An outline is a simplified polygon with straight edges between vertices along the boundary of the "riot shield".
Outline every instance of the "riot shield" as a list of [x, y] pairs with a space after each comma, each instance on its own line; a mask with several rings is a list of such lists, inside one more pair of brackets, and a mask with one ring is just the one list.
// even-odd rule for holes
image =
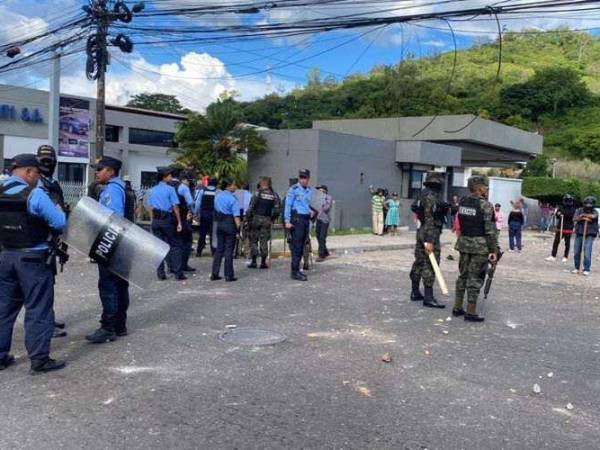
[[155, 237], [140, 227], [117, 215], [111, 210], [101, 205], [90, 197], [82, 197], [71, 213], [68, 224], [62, 239], [72, 247], [93, 259], [99, 264], [103, 265], [115, 274], [139, 288], [143, 289], [156, 279], [156, 271], [159, 265], [163, 261], [170, 249], [168, 244]]

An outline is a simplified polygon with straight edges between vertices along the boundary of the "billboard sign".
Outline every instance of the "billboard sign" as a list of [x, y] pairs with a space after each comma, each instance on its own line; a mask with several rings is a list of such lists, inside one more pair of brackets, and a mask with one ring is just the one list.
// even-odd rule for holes
[[90, 113], [90, 101], [67, 97], [61, 97], [60, 102], [59, 125], [59, 148], [58, 155], [65, 157], [89, 158], [90, 130], [91, 126]]

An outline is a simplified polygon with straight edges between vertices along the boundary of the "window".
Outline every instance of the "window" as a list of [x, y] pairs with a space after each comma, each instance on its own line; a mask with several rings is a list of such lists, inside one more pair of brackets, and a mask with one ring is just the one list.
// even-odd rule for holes
[[165, 147], [174, 147], [174, 133], [159, 131], [134, 128], [129, 128], [129, 144], [136, 144]]
[[153, 186], [158, 183], [157, 182], [157, 172], [143, 171], [142, 170], [140, 179], [141, 181], [141, 187], [149, 187]]
[[106, 125], [105, 128], [105, 138], [107, 142], [119, 142], [119, 135], [120, 127], [112, 125]]
[[12, 159], [11, 158], [5, 159], [7, 158], [4, 158], [3, 163], [4, 164], [3, 166], [4, 168], [2, 172], [4, 174], [8, 174], [12, 163]]
[[58, 180], [62, 182], [70, 182], [83, 183], [85, 179], [85, 175], [86, 165], [78, 163], [68, 163], [58, 162]]

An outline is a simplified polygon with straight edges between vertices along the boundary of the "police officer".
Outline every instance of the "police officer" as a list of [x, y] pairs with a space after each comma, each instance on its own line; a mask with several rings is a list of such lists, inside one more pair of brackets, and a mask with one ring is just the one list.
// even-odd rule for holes
[[63, 368], [66, 362], [54, 360], [49, 357], [50, 346], [54, 325], [53, 303], [54, 299], [54, 276], [48, 260], [48, 239], [52, 231], [60, 232], [66, 224], [66, 218], [64, 212], [56, 206], [44, 191], [37, 186], [40, 173], [37, 157], [33, 154], [21, 154], [14, 157], [12, 164], [12, 175], [0, 186], [0, 244], [2, 248], [0, 255], [0, 370], [6, 369], [16, 361], [10, 353], [14, 323], [23, 305], [26, 311], [24, 320], [25, 334], [25, 344], [31, 363], [30, 374], [38, 374]]
[[224, 257], [224, 273], [226, 281], [232, 282], [237, 280], [234, 275], [233, 260], [237, 234], [241, 223], [240, 216], [240, 206], [238, 201], [233, 193], [237, 190], [237, 186], [234, 180], [226, 178], [222, 182], [222, 191], [218, 193], [215, 199], [215, 214], [214, 218], [216, 222], [217, 232], [217, 248], [213, 257], [212, 273], [210, 279], [214, 281], [222, 279], [219, 275], [221, 262]]
[[[50, 145], [44, 144], [39, 147], [37, 151], [37, 157], [39, 165], [40, 175], [38, 186], [42, 188], [48, 195], [55, 205], [57, 205], [65, 212], [65, 204], [63, 191], [58, 181], [53, 178], [57, 163], [57, 159], [55, 149]], [[66, 324], [55, 320], [53, 338], [68, 336], [64, 330]], [[58, 243], [58, 234], [53, 237], [54, 245], [60, 245], [62, 251], [61, 264], [65, 262], [67, 258], [66, 253], [67, 248], [66, 244]], [[56, 257], [51, 259], [52, 270], [56, 277], [57, 272]]]
[[[183, 272], [183, 260], [181, 251], [182, 247], [180, 235], [183, 228], [182, 222], [182, 218], [180, 214], [179, 199], [174, 187], [170, 185], [173, 177], [173, 167], [158, 167], [157, 170], [160, 181], [158, 185], [152, 188], [148, 200], [152, 221], [152, 233], [160, 239], [169, 244], [170, 250], [166, 258], [171, 271], [174, 273], [177, 280], [186, 280], [187, 278]], [[157, 275], [160, 280], [166, 280], [165, 270], [163, 261], [157, 271]]]
[[246, 219], [249, 224], [251, 248], [251, 263], [247, 266], [250, 268], [257, 268], [257, 259], [259, 252], [259, 243], [260, 241], [261, 269], [267, 269], [268, 267], [266, 260], [268, 256], [268, 244], [271, 238], [271, 233], [272, 223], [276, 220], [280, 213], [280, 206], [281, 202], [279, 196], [273, 191], [270, 177], [260, 177], [259, 180], [258, 190], [251, 199], [246, 215]]
[[[85, 337], [91, 343], [99, 344], [113, 341], [119, 337], [127, 335], [127, 312], [129, 305], [129, 283], [123, 279], [114, 274], [102, 264], [98, 264], [99, 276], [98, 284], [99, 294], [102, 306], [100, 328]], [[98, 184], [104, 186], [99, 197], [99, 203], [112, 211], [120, 217], [125, 217], [126, 203], [126, 193], [125, 182], [118, 176], [122, 166], [121, 160], [111, 157], [105, 156], [95, 165], [95, 179]]]
[[300, 261], [303, 254], [303, 250], [308, 234], [312, 212], [310, 205], [312, 190], [308, 185], [310, 178], [310, 171], [306, 169], [299, 170], [299, 182], [291, 187], [289, 189], [286, 197], [284, 215], [285, 228], [290, 231], [291, 235], [292, 245], [291, 278], [295, 280], [303, 281], [307, 281], [307, 276], [300, 272]]
[[189, 179], [185, 178], [180, 180], [182, 169], [178, 166], [172, 166], [172, 179], [169, 184], [174, 187], [177, 193], [179, 202], [179, 206], [182, 224], [182, 230], [180, 234], [181, 251], [183, 272], [193, 272], [197, 269], [189, 266], [189, 258], [192, 250], [193, 240], [191, 221], [192, 219], [194, 203], [189, 186]]
[[211, 177], [206, 188], [198, 190], [194, 207], [194, 213], [199, 221], [199, 236], [196, 253], [196, 257], [201, 257], [204, 248], [206, 244], [206, 236], [209, 235], [211, 254], [214, 254], [213, 239], [213, 233], [212, 231], [213, 225], [214, 205], [217, 185], [217, 178]]
[[[412, 286], [411, 301], [423, 301], [423, 306], [435, 308], [443, 308], [446, 306], [439, 303], [433, 295], [433, 286], [435, 279], [435, 274], [428, 257], [429, 253], [434, 253], [439, 265], [440, 257], [440, 236], [448, 209], [448, 205], [443, 202], [440, 197], [444, 179], [441, 173], [431, 172], [426, 175], [425, 187], [418, 198], [412, 205], [412, 209], [416, 214], [420, 223], [416, 235], [415, 258], [410, 275]], [[421, 278], [425, 289], [425, 296], [419, 290]]]
[[[484, 283], [487, 270], [488, 263], [495, 264], [497, 260], [498, 244], [498, 231], [496, 226], [494, 206], [487, 200], [488, 190], [488, 182], [485, 177], [473, 176], [468, 181], [469, 194], [460, 201], [458, 211], [458, 218], [460, 233], [454, 249], [460, 252], [459, 273], [456, 283], [455, 303], [452, 312], [454, 316], [464, 316], [465, 321], [480, 322], [485, 320], [477, 314], [477, 302], [480, 290]], [[467, 309], [465, 313], [463, 306], [465, 291], [467, 295]]]

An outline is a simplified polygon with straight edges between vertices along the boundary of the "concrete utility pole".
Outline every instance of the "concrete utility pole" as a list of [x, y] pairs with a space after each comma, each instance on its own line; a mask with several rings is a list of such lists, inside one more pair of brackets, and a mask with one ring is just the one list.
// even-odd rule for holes
[[107, 39], [109, 20], [109, 13], [106, 6], [106, 0], [97, 0], [97, 7], [99, 10], [96, 34], [96, 41], [100, 55], [98, 63], [97, 95], [96, 106], [96, 138], [95, 155], [96, 161], [102, 158], [104, 153], [105, 135], [105, 120], [106, 72], [108, 60]]
[[49, 143], [58, 153], [59, 145], [59, 121], [60, 99], [60, 95], [61, 61], [60, 63], [61, 56], [59, 52], [55, 50], [53, 57], [51, 66], [50, 81], [49, 109], [48, 122], [48, 137]]

